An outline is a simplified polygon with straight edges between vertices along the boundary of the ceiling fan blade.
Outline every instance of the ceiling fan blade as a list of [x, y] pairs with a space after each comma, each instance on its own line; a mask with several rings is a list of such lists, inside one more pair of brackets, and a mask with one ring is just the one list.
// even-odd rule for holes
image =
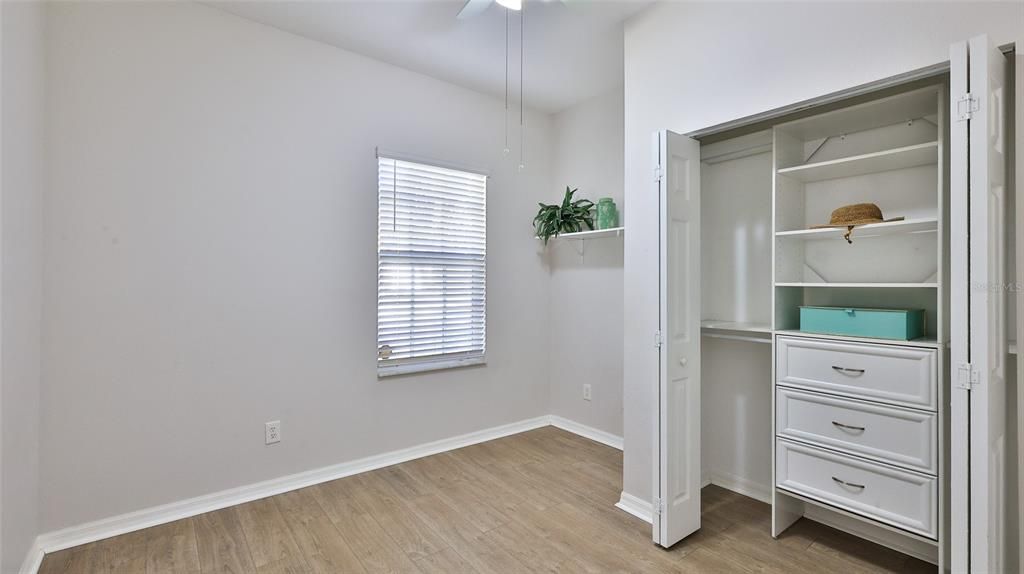
[[460, 11], [457, 16], [458, 19], [469, 19], [483, 12], [487, 8], [489, 7], [493, 0], [467, 0], [465, 4]]

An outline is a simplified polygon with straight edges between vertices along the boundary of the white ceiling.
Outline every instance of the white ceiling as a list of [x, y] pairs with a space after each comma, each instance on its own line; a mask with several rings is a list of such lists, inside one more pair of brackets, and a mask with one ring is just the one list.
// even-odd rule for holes
[[[505, 9], [494, 3], [479, 15], [463, 21], [455, 18], [465, 1], [461, 0], [233, 1], [214, 0], [205, 3], [246, 18], [479, 91], [503, 97], [505, 88]], [[622, 23], [650, 4], [653, 0], [525, 0], [525, 100], [527, 106], [552, 113], [623, 84]], [[518, 68], [519, 30], [518, 13], [511, 13], [511, 51], [512, 101], [518, 101]]]

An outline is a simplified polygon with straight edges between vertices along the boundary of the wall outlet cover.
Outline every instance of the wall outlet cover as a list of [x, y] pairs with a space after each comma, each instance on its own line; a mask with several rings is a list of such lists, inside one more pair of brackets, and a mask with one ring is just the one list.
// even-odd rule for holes
[[278, 443], [281, 441], [281, 422], [278, 420], [274, 421], [265, 422], [265, 443], [268, 445]]
[[583, 396], [584, 400], [590, 401], [592, 398], [592, 391], [591, 384], [583, 384]]

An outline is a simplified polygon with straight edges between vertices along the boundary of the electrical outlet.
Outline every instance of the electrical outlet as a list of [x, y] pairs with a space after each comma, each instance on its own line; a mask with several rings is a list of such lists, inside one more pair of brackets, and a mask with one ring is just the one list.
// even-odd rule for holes
[[278, 420], [265, 423], [265, 440], [267, 445], [274, 444], [281, 441], [281, 422]]
[[583, 399], [589, 401], [592, 399], [592, 393], [591, 384], [583, 384]]

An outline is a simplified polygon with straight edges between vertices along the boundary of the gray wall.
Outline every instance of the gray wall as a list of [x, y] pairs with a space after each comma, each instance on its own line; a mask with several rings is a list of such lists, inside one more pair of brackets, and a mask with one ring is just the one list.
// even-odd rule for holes
[[[528, 170], [517, 174], [514, 158], [503, 158], [503, 102], [192, 3], [65, 3], [51, 6], [49, 23], [50, 187], [47, 204], [42, 446], [42, 527], [46, 531], [533, 417], [547, 413], [547, 279], [541, 252], [529, 229], [537, 201], [546, 198], [550, 177], [548, 116], [529, 115]], [[375, 374], [376, 164], [373, 147], [377, 147], [489, 168], [488, 366], [379, 381]], [[264, 446], [263, 423], [281, 419], [283, 443]]]
[[[622, 436], [622, 412], [623, 238], [611, 237], [585, 241], [553, 240], [548, 247], [550, 274], [549, 318], [550, 412], [615, 435]], [[579, 189], [576, 195], [596, 201], [601, 197], [613, 197], [620, 210], [620, 222], [624, 222], [623, 187], [623, 95], [621, 87], [592, 98], [554, 115], [553, 120], [553, 184], [546, 195], [546, 203], [558, 202], [567, 185]], [[584, 401], [582, 393], [583, 383], [592, 385], [592, 400]]]
[[2, 2], [0, 6], [2, 49], [2, 98], [0, 124], [2, 131], [0, 178], [0, 249], [2, 272], [0, 285], [0, 468], [0, 573], [17, 572], [38, 531], [39, 428], [41, 287], [42, 277], [41, 251], [42, 237], [43, 154], [44, 10], [42, 4]]

